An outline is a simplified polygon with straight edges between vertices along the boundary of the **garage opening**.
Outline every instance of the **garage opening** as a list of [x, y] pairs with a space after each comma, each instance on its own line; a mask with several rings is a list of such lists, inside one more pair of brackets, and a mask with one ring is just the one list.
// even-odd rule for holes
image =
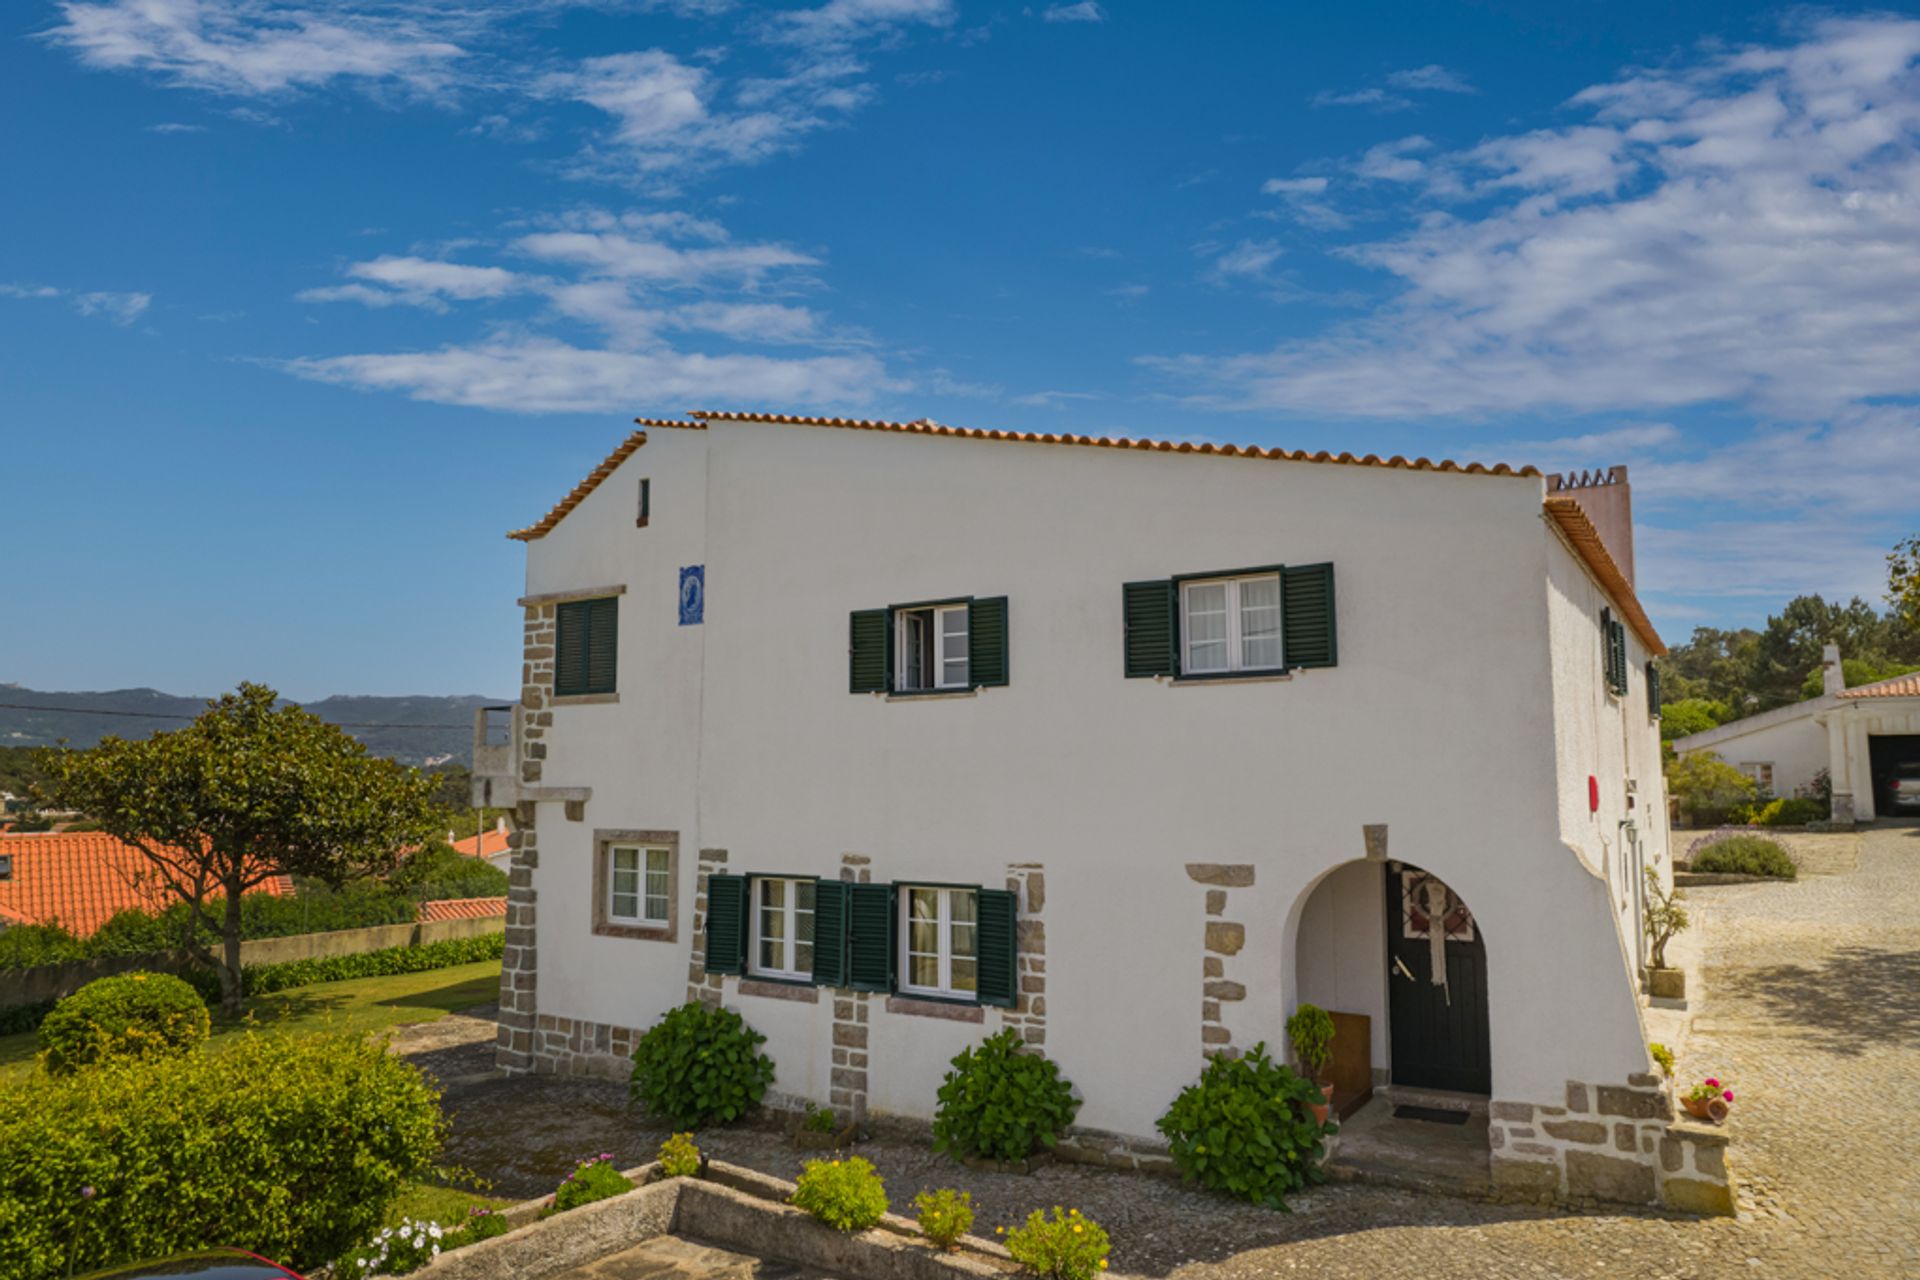
[[[1882, 817], [1920, 817], [1920, 781], [1920, 734], [1870, 735], [1869, 740], [1869, 760], [1875, 815]], [[1903, 779], [1908, 783], [1896, 794], [1896, 782]]]

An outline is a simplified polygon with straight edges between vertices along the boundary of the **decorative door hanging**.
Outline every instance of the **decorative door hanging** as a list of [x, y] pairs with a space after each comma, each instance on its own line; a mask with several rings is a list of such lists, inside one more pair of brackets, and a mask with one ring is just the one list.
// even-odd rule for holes
[[1453, 891], [1437, 878], [1423, 871], [1406, 869], [1401, 872], [1402, 929], [1404, 937], [1412, 940], [1424, 937], [1428, 942], [1430, 982], [1442, 988], [1444, 997], [1450, 1007], [1445, 945], [1448, 940], [1467, 942], [1474, 940], [1474, 926], [1471, 914]]

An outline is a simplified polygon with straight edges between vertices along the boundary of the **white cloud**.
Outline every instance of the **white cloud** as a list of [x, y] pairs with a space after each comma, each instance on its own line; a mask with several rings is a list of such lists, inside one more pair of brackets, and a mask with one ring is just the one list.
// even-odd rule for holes
[[268, 0], [62, 0], [60, 21], [44, 37], [73, 51], [83, 65], [98, 69], [147, 71], [168, 84], [235, 96], [269, 96], [343, 80], [397, 88], [418, 95], [438, 95], [449, 86], [451, 65], [466, 54], [429, 21], [433, 8], [414, 11], [405, 6], [335, 6], [324, 11]]
[[1533, 440], [1519, 439], [1474, 446], [1473, 453], [1500, 454], [1510, 462], [1535, 465], [1548, 472], [1635, 460], [1659, 452], [1665, 452], [1680, 444], [1683, 437], [1678, 427], [1666, 421], [1628, 425], [1550, 439]]
[[1326, 192], [1329, 181], [1326, 177], [1302, 177], [1304, 178], [1283, 179], [1277, 178], [1266, 180], [1261, 189], [1264, 194], [1275, 195], [1320, 195]]
[[1591, 118], [1559, 129], [1496, 138], [1464, 152], [1444, 155], [1419, 136], [1373, 148], [1353, 166], [1359, 177], [1404, 185], [1429, 204], [1409, 233], [1344, 251], [1399, 285], [1399, 294], [1360, 322], [1262, 352], [1153, 360], [1218, 405], [1380, 417], [1643, 410], [1725, 401], [1786, 418], [1816, 419], [1875, 398], [1920, 396], [1920, 140], [1920, 21], [1833, 18], [1813, 24], [1796, 45], [1708, 52], [1692, 65], [1634, 73], [1573, 100]]
[[1107, 20], [1108, 14], [1096, 0], [1079, 0], [1079, 3], [1050, 5], [1041, 15], [1044, 21], [1051, 23], [1100, 23]]
[[1387, 82], [1392, 87], [1412, 92], [1439, 92], [1461, 94], [1471, 94], [1479, 92], [1461, 75], [1437, 63], [1420, 67], [1396, 71], [1388, 75]]
[[594, 274], [659, 284], [689, 284], [724, 278], [752, 286], [769, 273], [786, 268], [818, 265], [815, 258], [777, 244], [725, 245], [685, 248], [657, 239], [623, 233], [570, 230], [533, 233], [519, 238], [517, 248], [535, 258], [577, 266]]
[[1323, 230], [1339, 230], [1349, 225], [1349, 220], [1323, 198], [1329, 189], [1330, 180], [1322, 175], [1308, 177], [1268, 179], [1261, 187], [1262, 194], [1282, 197], [1284, 216], [1304, 225]]
[[1012, 402], [1017, 405], [1030, 407], [1057, 408], [1064, 407], [1065, 402], [1094, 400], [1100, 398], [1096, 393], [1059, 390], [1043, 390], [1013, 397]]
[[1273, 240], [1243, 240], [1217, 254], [1211, 268], [1212, 275], [1220, 279], [1249, 278], [1264, 279], [1272, 265], [1284, 255], [1285, 249]]
[[73, 310], [84, 316], [104, 318], [121, 327], [132, 324], [149, 308], [152, 299], [150, 294], [143, 292], [94, 291], [76, 292], [52, 286], [0, 283], [0, 297], [41, 300], [64, 299]]
[[861, 355], [784, 359], [751, 354], [709, 354], [660, 349], [638, 351], [585, 348], [546, 338], [516, 337], [448, 347], [421, 353], [365, 354], [291, 360], [286, 367], [300, 377], [359, 388], [404, 393], [414, 400], [517, 412], [630, 413], [644, 405], [713, 402], [741, 405], [817, 406], [864, 403], [881, 391], [895, 389], [877, 358]]
[[956, 14], [951, 0], [830, 0], [817, 8], [780, 13], [774, 20], [771, 30], [774, 38], [800, 44], [818, 46], [841, 46], [891, 32], [903, 26], [920, 25], [943, 27], [951, 24]]
[[462, 264], [409, 256], [387, 256], [351, 265], [346, 274], [361, 282], [306, 290], [296, 296], [307, 302], [353, 301], [377, 308], [400, 304], [443, 310], [448, 302], [497, 298], [537, 283], [503, 268]]
[[738, 341], [782, 344], [808, 341], [817, 337], [820, 330], [819, 316], [810, 309], [780, 304], [703, 302], [679, 308], [673, 312], [673, 322], [682, 327], [704, 330]]
[[207, 131], [207, 125], [177, 122], [161, 122], [145, 126], [146, 132], [162, 135], [179, 135], [203, 133]]
[[1316, 108], [1348, 106], [1370, 106], [1383, 111], [1403, 110], [1413, 105], [1409, 99], [1387, 93], [1384, 89], [1373, 87], [1352, 91], [1320, 91], [1310, 99], [1310, 104]]

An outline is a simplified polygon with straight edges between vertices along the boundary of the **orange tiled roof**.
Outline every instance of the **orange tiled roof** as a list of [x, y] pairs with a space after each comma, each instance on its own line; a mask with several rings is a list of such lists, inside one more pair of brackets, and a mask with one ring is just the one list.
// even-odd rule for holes
[[1603, 585], [1628, 624], [1632, 627], [1650, 653], [1657, 656], [1667, 654], [1668, 650], [1638, 600], [1633, 588], [1608, 551], [1592, 521], [1574, 498], [1563, 496], [1549, 496], [1544, 499], [1545, 511], [1567, 537], [1577, 553]]
[[507, 900], [504, 896], [461, 899], [452, 899], [423, 902], [419, 904], [418, 918], [422, 921], [487, 918], [506, 915]]
[[[15, 834], [0, 837], [0, 854], [12, 855], [11, 877], [0, 883], [0, 912], [21, 922], [61, 924], [79, 937], [89, 937], [119, 911], [133, 907], [151, 911], [165, 910], [175, 899], [153, 881], [149, 862], [136, 848], [102, 832]], [[290, 877], [274, 876], [251, 891], [290, 897], [294, 891]]]
[[1841, 691], [1837, 696], [1846, 699], [1920, 697], [1920, 671]]
[[452, 841], [450, 846], [458, 852], [470, 857], [487, 858], [506, 852], [510, 833], [496, 828], [490, 828], [473, 837]]
[[[1410, 459], [1397, 455], [1383, 459], [1376, 455], [1357, 456], [1349, 452], [1335, 453], [1121, 437], [1103, 437], [952, 427], [925, 419], [908, 422], [726, 411], [690, 411], [686, 420], [635, 418], [636, 426], [701, 431], [709, 421], [748, 421], [934, 435], [970, 439], [1115, 448], [1171, 453], [1237, 457], [1501, 476], [1538, 476], [1542, 474], [1533, 466], [1512, 467], [1507, 464], [1458, 463], [1451, 460]], [[560, 503], [536, 524], [508, 533], [509, 538], [525, 541], [541, 538], [594, 490], [624, 459], [646, 442], [645, 431], [634, 433]]]

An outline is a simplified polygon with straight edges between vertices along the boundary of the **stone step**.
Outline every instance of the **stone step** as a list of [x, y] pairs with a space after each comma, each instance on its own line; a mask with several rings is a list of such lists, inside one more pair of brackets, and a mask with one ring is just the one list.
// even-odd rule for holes
[[1375, 1087], [1375, 1097], [1383, 1099], [1391, 1106], [1409, 1105], [1444, 1110], [1457, 1110], [1484, 1116], [1487, 1112], [1489, 1100], [1486, 1095], [1439, 1089], [1390, 1084]]

